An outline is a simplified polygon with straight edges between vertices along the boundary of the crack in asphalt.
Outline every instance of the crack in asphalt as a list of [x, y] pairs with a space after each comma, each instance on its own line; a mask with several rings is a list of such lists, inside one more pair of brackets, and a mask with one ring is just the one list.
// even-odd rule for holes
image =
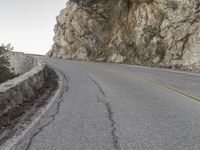
[[106, 97], [105, 93], [101, 87], [97, 82], [97, 81], [93, 79], [93, 78], [88, 75], [88, 77], [91, 81], [92, 79], [92, 82], [96, 85], [103, 96]]
[[[112, 129], [111, 134], [113, 142], [113, 145], [114, 149], [119, 150], [121, 149], [119, 143], [119, 139], [117, 135], [116, 134], [117, 130], [116, 125], [116, 123], [114, 119], [112, 110], [110, 104], [110, 103], [105, 100], [100, 99], [100, 97], [97, 97], [98, 102], [103, 103], [106, 107], [108, 115], [108, 119], [109, 119], [111, 123], [111, 127]], [[92, 78], [92, 77], [88, 75], [88, 77], [98, 88], [100, 92], [103, 96], [103, 99], [106, 99], [106, 95], [102, 88], [98, 83], [97, 81]]]
[[59, 114], [60, 107], [62, 102], [64, 101], [63, 97], [66, 92], [68, 92], [69, 88], [69, 83], [68, 85], [69, 81], [69, 77], [66, 77], [66, 75], [64, 73], [60, 72], [61, 73], [63, 78], [64, 78], [64, 81], [66, 81], [66, 86], [64, 86], [64, 88], [61, 93], [59, 97], [57, 98], [61, 100], [57, 103], [56, 112], [52, 115], [49, 117], [52, 118], [50, 121], [38, 129], [38, 131], [34, 133], [31, 137], [25, 150], [29, 150], [32, 144], [33, 140], [43, 129], [49, 125], [54, 121], [57, 114]]

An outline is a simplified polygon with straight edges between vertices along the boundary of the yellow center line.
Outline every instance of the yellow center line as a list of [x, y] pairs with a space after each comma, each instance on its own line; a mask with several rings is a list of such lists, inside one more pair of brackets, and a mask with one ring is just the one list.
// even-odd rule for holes
[[115, 72], [119, 74], [119, 73], [124, 75], [125, 71], [130, 77], [134, 77], [134, 78], [142, 80], [155, 85], [159, 85], [159, 86], [164, 88], [167, 89], [167, 90], [180, 95], [190, 99], [191, 100], [195, 102], [200, 103], [200, 98], [198, 97], [196, 97], [192, 95], [191, 94], [177, 89], [169, 85], [164, 84], [158, 81], [154, 80], [151, 79], [142, 75], [131, 72], [128, 71], [124, 69], [120, 70], [113, 70], [113, 67], [111, 70], [111, 68], [109, 69], [105, 67], [103, 67], [104, 71], [105, 69], [111, 72]]
[[155, 80], [153, 80], [144, 76], [133, 73], [131, 73], [129, 72], [131, 76], [133, 76], [138, 79], [154, 84], [158, 85], [170, 91], [180, 95], [188, 98], [194, 101], [199, 103], [200, 102], [200, 98], [198, 97], [196, 97], [188, 93], [177, 89], [171, 86], [167, 85]]

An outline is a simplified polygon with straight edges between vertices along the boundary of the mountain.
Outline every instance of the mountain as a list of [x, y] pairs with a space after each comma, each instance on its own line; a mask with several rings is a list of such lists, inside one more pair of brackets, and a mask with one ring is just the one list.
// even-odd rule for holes
[[66, 5], [65, 9], [61, 10], [60, 14], [57, 18], [57, 23], [55, 26], [55, 30], [54, 43], [51, 50], [48, 52], [48, 56], [55, 58], [61, 58], [111, 62], [121, 62], [130, 64], [147, 65], [151, 65], [167, 67], [183, 68], [193, 70], [200, 69], [200, 0], [69, 0]]

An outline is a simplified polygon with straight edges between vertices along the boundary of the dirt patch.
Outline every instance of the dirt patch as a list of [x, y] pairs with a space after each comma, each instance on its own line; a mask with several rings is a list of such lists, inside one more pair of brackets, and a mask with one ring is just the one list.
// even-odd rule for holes
[[21, 130], [17, 127], [20, 122], [25, 122], [30, 120], [30, 119], [39, 108], [47, 104], [48, 102], [49, 97], [51, 97], [55, 92], [58, 87], [58, 77], [54, 71], [49, 68], [48, 69], [48, 77], [47, 77], [43, 86], [40, 90], [36, 91], [36, 92], [35, 96], [28, 100], [24, 102], [24, 103], [13, 110], [10, 111], [6, 114], [1, 117], [0, 118], [0, 144], [4, 143], [7, 139], [13, 135], [16, 131]]

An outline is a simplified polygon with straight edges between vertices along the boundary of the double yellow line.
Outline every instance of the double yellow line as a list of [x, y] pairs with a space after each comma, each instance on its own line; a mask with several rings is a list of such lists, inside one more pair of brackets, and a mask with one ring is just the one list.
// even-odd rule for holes
[[130, 74], [131, 75], [136, 78], [144, 81], [149, 82], [149, 83], [158, 85], [170, 91], [185, 97], [190, 99], [198, 103], [200, 103], [200, 98], [198, 97], [196, 97], [190, 94], [183, 91], [177, 89], [171, 86], [167, 85], [155, 80], [153, 80], [144, 76], [129, 72]]
[[[128, 72], [128, 71], [124, 69], [120, 70], [113, 70], [110, 68], [109, 70], [107, 67], [106, 71], [107, 70], [111, 72], [115, 72], [119, 74], [120, 73], [124, 75], [125, 72], [127, 72], [130, 77], [134, 77], [134, 78], [142, 80], [155, 85], [158, 85], [163, 88], [167, 89], [167, 90], [180, 95], [190, 99], [191, 100], [195, 102], [200, 103], [200, 98], [198, 97], [196, 97], [190, 94], [183, 91], [177, 89], [171, 86], [167, 85], [155, 80], [153, 80], [147, 77], [131, 72]], [[105, 71], [105, 67], [103, 68]]]

